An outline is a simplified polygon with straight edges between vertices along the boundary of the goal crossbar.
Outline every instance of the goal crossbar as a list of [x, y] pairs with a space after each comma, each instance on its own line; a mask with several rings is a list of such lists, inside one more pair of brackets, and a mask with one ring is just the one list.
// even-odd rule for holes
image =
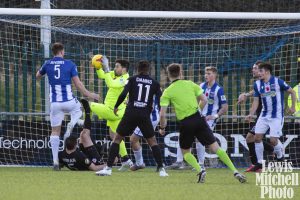
[[38, 9], [16, 8], [0, 8], [0, 15], [10, 15], [45, 16], [68, 16], [91, 17], [107, 17], [130, 18], [157, 18], [192, 19], [258, 19], [262, 20], [273, 19], [300, 19], [300, 13], [283, 13], [261, 12], [193, 12], [171, 11], [136, 11], [114, 10], [84, 10], [62, 9]]

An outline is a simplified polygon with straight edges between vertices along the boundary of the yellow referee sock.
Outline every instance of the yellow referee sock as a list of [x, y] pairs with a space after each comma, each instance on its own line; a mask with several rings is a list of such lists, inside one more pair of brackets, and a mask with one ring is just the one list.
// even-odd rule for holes
[[194, 155], [189, 152], [184, 154], [184, 158], [188, 164], [189, 164], [199, 173], [201, 170], [201, 168], [197, 161], [197, 160]]

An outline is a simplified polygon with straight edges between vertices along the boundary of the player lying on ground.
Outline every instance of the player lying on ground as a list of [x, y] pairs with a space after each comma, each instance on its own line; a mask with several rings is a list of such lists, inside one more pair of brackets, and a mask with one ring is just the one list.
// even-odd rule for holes
[[284, 156], [283, 145], [279, 139], [282, 135], [282, 129], [284, 121], [284, 91], [286, 91], [291, 95], [292, 99], [292, 107], [288, 109], [292, 115], [295, 111], [295, 106], [296, 98], [295, 91], [288, 85], [282, 80], [272, 75], [272, 65], [268, 63], [262, 63], [258, 66], [259, 70], [259, 75], [260, 79], [255, 82], [253, 87], [254, 91], [254, 99], [250, 110], [250, 114], [246, 118], [247, 121], [250, 121], [254, 115], [258, 107], [259, 103], [259, 97], [261, 97], [262, 103], [262, 110], [256, 123], [255, 128], [255, 148], [257, 159], [256, 169], [262, 168], [263, 154], [264, 150], [264, 146], [262, 140], [265, 133], [270, 129], [270, 141], [274, 149], [275, 155], [278, 161], [284, 161]]
[[168, 176], [163, 167], [163, 163], [160, 148], [156, 140], [154, 130], [151, 122], [150, 115], [152, 111], [153, 99], [154, 95], [159, 98], [161, 94], [160, 84], [149, 76], [150, 72], [150, 66], [149, 62], [145, 61], [140, 61], [137, 68], [139, 74], [128, 79], [128, 81], [115, 106], [115, 113], [117, 113], [119, 105], [123, 102], [129, 92], [129, 98], [127, 107], [124, 115], [117, 129], [117, 133], [111, 145], [108, 158], [107, 165], [104, 169], [95, 173], [102, 176], [106, 176], [111, 175], [112, 171], [113, 162], [119, 151], [119, 143], [123, 140], [125, 136], [131, 135], [136, 128], [139, 127], [144, 137], [147, 141], [152, 150], [153, 156], [157, 164], [157, 171], [159, 171], [159, 175], [163, 177]]
[[191, 147], [196, 137], [203, 145], [207, 145], [212, 152], [217, 154], [220, 159], [233, 171], [234, 177], [238, 179], [242, 183], [246, 182], [246, 177], [239, 173], [224, 150], [220, 148], [211, 130], [206, 121], [206, 117], [202, 116], [198, 109], [200, 103], [200, 108], [204, 108], [205, 104], [207, 103], [207, 99], [202, 90], [199, 86], [191, 81], [185, 80], [181, 80], [182, 74], [181, 64], [175, 64], [168, 65], [167, 72], [171, 83], [169, 87], [165, 89], [161, 98], [160, 129], [160, 134], [164, 136], [166, 125], [167, 125], [166, 116], [167, 106], [172, 105], [175, 109], [176, 116], [180, 123], [179, 133], [180, 131], [179, 139], [181, 150], [187, 163], [197, 170], [199, 176], [198, 181], [202, 183], [205, 181], [206, 171], [201, 168], [193, 154], [191, 154]]
[[[129, 168], [133, 171], [134, 171], [145, 168], [145, 164], [143, 160], [142, 149], [142, 147], [139, 141], [140, 141], [141, 138], [143, 138], [143, 134], [139, 128], [137, 127], [134, 131], [132, 135], [130, 137], [131, 146], [134, 153], [135, 160], [135, 164]], [[158, 98], [155, 97], [154, 100], [153, 108], [152, 112], [150, 116], [153, 128], [155, 130], [159, 122], [159, 115], [160, 109], [158, 103]]]
[[59, 158], [60, 166], [65, 166], [71, 170], [88, 170], [97, 171], [103, 169], [105, 165], [97, 149], [93, 143], [90, 136], [91, 125], [90, 110], [89, 106], [88, 101], [82, 99], [81, 101], [84, 108], [85, 112], [84, 128], [80, 134], [79, 144], [80, 150], [77, 146], [77, 138], [71, 135], [70, 137], [66, 138], [65, 143], [65, 149], [61, 152], [59, 152]]
[[[249, 149], [249, 156], [252, 164], [246, 170], [246, 172], [260, 172], [261, 170], [257, 164], [257, 158], [255, 150], [255, 126], [254, 124], [249, 130], [246, 137], [246, 141]], [[259, 80], [259, 71], [258, 66], [262, 63], [264, 63], [262, 61], [258, 61], [253, 65], [252, 69], [252, 73], [253, 77], [255, 80]], [[247, 99], [247, 97], [253, 96], [254, 92], [254, 90], [249, 91], [251, 92], [240, 94], [238, 100], [238, 104], [245, 102]], [[264, 149], [273, 154], [274, 150], [273, 146], [269, 143], [265, 141], [263, 141]], [[261, 102], [261, 98], [259, 95], [259, 103], [258, 108], [256, 111], [256, 116], [259, 116], [261, 112], [262, 108]], [[256, 124], [258, 117], [257, 117], [255, 121], [255, 124]]]
[[[103, 55], [102, 61], [103, 69], [98, 69], [96, 72], [99, 79], [104, 79], [107, 86], [109, 88], [106, 95], [105, 99], [104, 104], [98, 103], [90, 103], [91, 111], [97, 115], [99, 119], [107, 120], [107, 125], [109, 128], [110, 138], [113, 140], [116, 134], [116, 130], [120, 122], [120, 121], [124, 114], [126, 107], [125, 101], [120, 104], [118, 108], [118, 115], [115, 115], [113, 110], [117, 100], [123, 89], [129, 77], [128, 71], [129, 67], [129, 63], [127, 60], [123, 60], [119, 59], [115, 61], [115, 67], [113, 71], [109, 71], [109, 62], [107, 58]], [[120, 143], [119, 155], [121, 156], [122, 165], [119, 171], [124, 171], [128, 169], [134, 163], [129, 159], [128, 155], [124, 141]]]
[[[216, 67], [209, 66], [205, 68], [205, 78], [206, 82], [201, 83], [200, 86], [204, 92], [208, 103], [204, 107], [201, 112], [203, 116], [205, 116], [207, 122], [211, 130], [213, 131], [219, 117], [226, 113], [228, 109], [228, 105], [224, 93], [223, 87], [218, 84], [216, 80], [218, 73]], [[196, 147], [198, 162], [202, 169], [205, 169], [204, 165], [205, 155], [205, 146], [200, 143], [200, 142], [196, 140]], [[177, 149], [177, 161], [170, 166], [171, 169], [183, 169], [185, 164], [183, 162], [183, 156], [179, 145]]]
[[61, 125], [64, 118], [64, 114], [67, 113], [71, 115], [71, 123], [73, 127], [75, 125], [82, 115], [81, 106], [77, 99], [73, 96], [71, 82], [73, 81], [76, 87], [83, 95], [95, 100], [99, 100], [99, 95], [92, 93], [87, 90], [79, 79], [76, 65], [72, 61], [64, 59], [64, 46], [60, 43], [54, 43], [52, 46], [52, 52], [54, 56], [52, 59], [45, 61], [44, 65], [40, 69], [36, 74], [36, 78], [39, 79], [46, 74], [47, 74], [49, 80], [50, 92], [49, 96], [50, 98], [50, 121], [52, 129], [50, 139], [53, 161], [53, 170], [59, 170], [59, 164], [58, 155], [60, 139], [59, 138], [61, 131]]

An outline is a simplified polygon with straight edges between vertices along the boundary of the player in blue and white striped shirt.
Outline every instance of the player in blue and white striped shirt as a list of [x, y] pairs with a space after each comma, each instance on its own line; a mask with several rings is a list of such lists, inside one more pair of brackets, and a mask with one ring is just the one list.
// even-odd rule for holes
[[71, 116], [71, 124], [75, 125], [80, 117], [82, 116], [81, 105], [73, 95], [72, 90], [71, 82], [73, 81], [77, 89], [84, 95], [90, 98], [97, 100], [100, 99], [98, 95], [90, 92], [86, 89], [80, 80], [78, 76], [77, 67], [72, 61], [64, 59], [64, 46], [60, 43], [54, 43], [52, 47], [52, 52], [54, 56], [52, 59], [46, 61], [44, 64], [36, 74], [37, 79], [39, 79], [46, 74], [47, 74], [49, 80], [50, 92], [49, 96], [51, 104], [50, 107], [50, 119], [52, 130], [50, 138], [53, 160], [53, 170], [59, 170], [58, 153], [60, 140], [59, 139], [61, 128], [62, 121], [65, 113], [69, 113]]
[[[226, 97], [224, 93], [223, 87], [219, 85], [216, 81], [217, 75], [217, 68], [213, 67], [206, 67], [205, 70], [205, 78], [206, 82], [200, 84], [200, 86], [204, 91], [204, 93], [207, 98], [208, 102], [202, 110], [202, 115], [206, 116], [206, 118], [207, 122], [211, 129], [212, 130], [213, 130], [219, 117], [227, 112], [228, 108]], [[197, 141], [196, 144], [196, 148], [199, 165], [204, 167], [205, 151], [205, 147], [201, 143]]]
[[250, 113], [245, 119], [249, 121], [255, 113], [259, 103], [259, 97], [261, 97], [262, 103], [262, 111], [259, 117], [255, 126], [255, 149], [257, 157], [258, 164], [261, 168], [263, 158], [263, 154], [264, 148], [262, 140], [264, 133], [266, 133], [269, 128], [270, 130], [270, 142], [274, 147], [274, 151], [278, 160], [280, 161], [284, 159], [283, 150], [283, 145], [279, 139], [282, 135], [282, 130], [284, 119], [284, 90], [291, 94], [292, 98], [292, 105], [289, 111], [293, 114], [295, 111], [295, 106], [296, 98], [295, 93], [290, 86], [286, 84], [283, 80], [272, 75], [272, 65], [268, 63], [263, 63], [259, 65], [259, 75], [260, 79], [255, 82], [253, 87], [254, 91], [254, 100], [251, 108]]
[[[218, 118], [222, 115], [226, 113], [228, 109], [228, 105], [224, 93], [223, 87], [222, 87], [216, 82], [217, 74], [217, 68], [215, 67], [210, 66], [205, 68], [205, 78], [206, 82], [201, 83], [200, 86], [203, 90], [205, 95], [207, 98], [208, 102], [202, 110], [202, 115], [207, 117], [206, 118], [207, 122], [211, 129], [212, 130], [213, 130], [216, 124]], [[204, 169], [205, 150], [205, 146], [203, 146], [200, 142], [196, 141], [196, 148], [198, 161], [202, 169], [203, 168]], [[174, 163], [172, 168], [176, 168], [178, 167], [180, 168], [178, 169], [184, 168], [184, 165], [180, 166], [183, 161], [182, 153], [181, 152], [180, 148], [177, 148], [177, 159], [176, 163]]]

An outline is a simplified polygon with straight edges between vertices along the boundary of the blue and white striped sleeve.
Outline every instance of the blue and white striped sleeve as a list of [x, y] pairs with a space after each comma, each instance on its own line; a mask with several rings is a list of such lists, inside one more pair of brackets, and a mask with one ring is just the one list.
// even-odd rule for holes
[[222, 104], [226, 104], [227, 102], [226, 97], [224, 93], [224, 91], [222, 87], [219, 88], [221, 89], [219, 89], [217, 94], [219, 102]]
[[256, 82], [255, 81], [253, 86], [254, 92], [254, 97], [259, 97], [260, 96], [257, 86]]
[[278, 83], [280, 87], [280, 89], [285, 91], [289, 89], [290, 88], [291, 88], [286, 82], [281, 79], [278, 79]]

